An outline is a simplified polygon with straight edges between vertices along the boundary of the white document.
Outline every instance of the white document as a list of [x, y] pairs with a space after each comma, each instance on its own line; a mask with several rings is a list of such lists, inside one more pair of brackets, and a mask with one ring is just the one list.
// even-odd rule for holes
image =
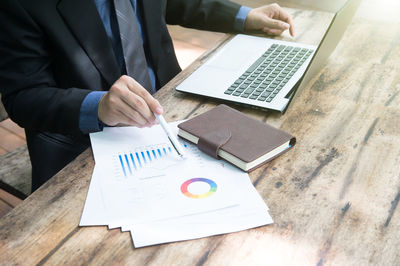
[[79, 226], [89, 226], [104, 225], [108, 225], [109, 221], [109, 217], [108, 217], [104, 202], [104, 198], [101, 191], [101, 173], [100, 168], [95, 166], [93, 170], [92, 176], [85, 203], [80, 222]]
[[[223, 161], [212, 158], [199, 151], [195, 145], [180, 140], [186, 151], [187, 159], [183, 160], [177, 155], [161, 127], [155, 127], [143, 129], [128, 127], [105, 128], [103, 132], [90, 134], [96, 166], [92, 178], [80, 224], [84, 226], [93, 225], [107, 225], [111, 228], [121, 227], [121, 229], [131, 231], [135, 247], [203, 237], [237, 231], [272, 223], [268, 208], [251, 183], [248, 174]], [[169, 124], [177, 134], [177, 122]]]
[[268, 213], [264, 213], [264, 215], [257, 214], [248, 216], [246, 221], [235, 221], [234, 218], [229, 222], [225, 217], [225, 223], [216, 223], [212, 222], [212, 217], [209, 217], [209, 223], [181, 223], [177, 222], [173, 223], [143, 224], [136, 225], [130, 230], [134, 246], [137, 248], [152, 245], [187, 240], [196, 239], [209, 236], [230, 233], [257, 227], [268, 224], [273, 222]]
[[129, 226], [123, 226], [122, 230], [130, 230], [135, 247], [140, 247], [157, 244], [199, 238], [214, 235], [240, 231], [272, 223], [274, 223], [268, 212], [268, 208], [251, 183], [249, 177], [241, 179], [240, 185], [242, 189], [240, 194], [236, 195], [239, 205], [220, 210], [212, 211], [200, 214], [190, 215], [174, 219], [169, 219], [145, 223], [136, 224]]

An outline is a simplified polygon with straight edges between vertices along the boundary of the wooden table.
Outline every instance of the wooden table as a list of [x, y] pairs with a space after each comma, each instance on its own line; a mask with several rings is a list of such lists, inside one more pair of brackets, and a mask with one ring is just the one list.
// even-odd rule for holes
[[[235, 233], [201, 239], [134, 249], [129, 234], [103, 227], [80, 228], [78, 224], [87, 192], [94, 163], [90, 149], [85, 152], [21, 204], [0, 220], [0, 264], [65, 264], [194, 265], [264, 265], [268, 264], [321, 265], [326, 264], [359, 265], [371, 264], [390, 265], [400, 264], [400, 213], [398, 205], [400, 198], [400, 68], [399, 64], [400, 48], [400, 23], [387, 20], [388, 16], [381, 16], [381, 20], [377, 20], [379, 10], [367, 10], [375, 2], [366, 0], [324, 69], [297, 95], [285, 115], [234, 106], [239, 110], [291, 133], [296, 136], [298, 141], [295, 148], [250, 174], [251, 179], [260, 194], [268, 205], [275, 224]], [[175, 92], [174, 87], [212, 54], [219, 46], [212, 49], [158, 92], [156, 96], [165, 107], [167, 120], [172, 121], [192, 117], [204, 112], [219, 103], [215, 101]], [[317, 44], [333, 14], [296, 10], [291, 10], [297, 26], [297, 41]], [[221, 43], [232, 37], [227, 35]]]

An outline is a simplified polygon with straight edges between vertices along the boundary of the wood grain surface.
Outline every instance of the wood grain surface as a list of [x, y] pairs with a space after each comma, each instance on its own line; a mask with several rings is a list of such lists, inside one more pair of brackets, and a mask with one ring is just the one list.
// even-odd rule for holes
[[0, 157], [0, 181], [3, 182], [12, 187], [20, 192], [24, 195], [29, 195], [31, 192], [31, 183], [32, 179], [31, 174], [32, 169], [30, 161], [28, 152], [27, 145], [22, 146]]
[[[298, 141], [294, 149], [251, 173], [250, 178], [270, 209], [275, 224], [240, 232], [194, 240], [134, 249], [129, 234], [103, 227], [79, 228], [78, 224], [89, 184], [94, 162], [90, 150], [85, 152], [12, 211], [0, 220], [0, 264], [7, 265], [17, 264], [78, 265], [82, 264], [103, 265], [326, 265], [400, 265], [400, 213], [398, 205], [400, 198], [400, 66], [398, 62], [400, 54], [400, 23], [377, 18], [376, 13], [382, 9], [366, 10], [375, 1], [364, 1], [360, 9], [339, 45], [319, 74], [297, 95], [285, 115], [231, 105], [255, 118], [280, 128], [296, 136]], [[155, 95], [164, 106], [166, 120], [171, 121], [192, 117], [208, 110], [216, 105], [217, 101], [176, 92], [173, 88], [201, 64], [231, 36], [226, 36], [219, 45], [210, 50]], [[313, 11], [291, 10], [297, 26], [296, 41], [317, 44], [333, 14]], [[282, 39], [290, 39], [285, 34]], [[396, 5], [394, 0], [388, 4]]]

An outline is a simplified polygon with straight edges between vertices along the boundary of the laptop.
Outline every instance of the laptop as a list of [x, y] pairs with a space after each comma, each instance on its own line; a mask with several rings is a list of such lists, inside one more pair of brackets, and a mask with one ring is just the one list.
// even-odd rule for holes
[[337, 45], [354, 15], [359, 5], [362, 0], [348, 0], [336, 13], [323, 38], [318, 46], [303, 44], [241, 34], [237, 35], [225, 45], [205, 63], [195, 71], [176, 88], [177, 91], [185, 92], [224, 100], [263, 109], [269, 109], [284, 112], [293, 98], [297, 90], [303, 87], [320, 71], [325, 62]]

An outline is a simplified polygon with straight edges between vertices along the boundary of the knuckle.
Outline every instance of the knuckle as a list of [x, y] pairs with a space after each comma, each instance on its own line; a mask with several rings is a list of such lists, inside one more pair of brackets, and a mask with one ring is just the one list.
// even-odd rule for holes
[[109, 92], [111, 93], [115, 91], [116, 89], [117, 91], [118, 85], [117, 84], [113, 84], [110, 88]]
[[134, 105], [138, 108], [141, 109], [143, 109], [145, 106], [145, 102], [139, 97], [135, 97], [133, 100]]
[[141, 87], [140, 88], [137, 93], [140, 97], [145, 98], [149, 97], [150, 95], [147, 90]]
[[110, 89], [110, 91], [111, 95], [116, 94], [121, 94], [123, 92], [123, 88], [117, 84], [114, 84]]
[[155, 100], [155, 99], [151, 94], [146, 91], [141, 95], [142, 98], [147, 104], [152, 105], [154, 104]]
[[130, 80], [130, 77], [126, 75], [122, 75], [120, 78], [122, 81], [127, 82]]

